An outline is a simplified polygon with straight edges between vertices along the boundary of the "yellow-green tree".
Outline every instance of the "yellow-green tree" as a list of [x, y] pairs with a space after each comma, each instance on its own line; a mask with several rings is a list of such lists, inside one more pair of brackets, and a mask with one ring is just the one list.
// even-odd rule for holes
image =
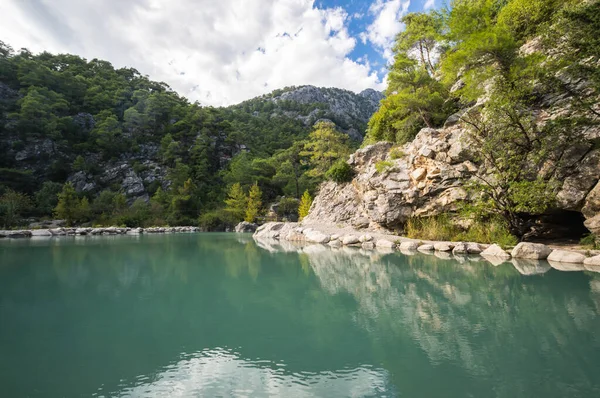
[[313, 199], [307, 189], [302, 196], [300, 202], [298, 211], [299, 215], [299, 219], [301, 220], [307, 216], [310, 210], [313, 200]]
[[256, 181], [255, 184], [250, 188], [247, 204], [246, 210], [245, 221], [252, 223], [256, 221], [256, 219], [260, 212], [262, 207], [262, 193]]
[[345, 158], [350, 154], [351, 149], [348, 143], [348, 136], [338, 131], [333, 123], [327, 122], [321, 122], [316, 124], [315, 128], [309, 135], [307, 142], [304, 146], [304, 151], [299, 154], [307, 158], [312, 170], [307, 173], [312, 177], [322, 177], [327, 171], [337, 160]]
[[67, 225], [71, 225], [77, 220], [80, 202], [74, 187], [70, 182], [64, 185], [61, 193], [58, 194], [58, 203], [54, 210], [55, 216], [60, 219], [64, 219]]
[[232, 215], [233, 218], [237, 221], [243, 220], [245, 216], [248, 199], [242, 188], [240, 183], [236, 183], [231, 186], [228, 194], [228, 198], [224, 201], [226, 205], [225, 210]]

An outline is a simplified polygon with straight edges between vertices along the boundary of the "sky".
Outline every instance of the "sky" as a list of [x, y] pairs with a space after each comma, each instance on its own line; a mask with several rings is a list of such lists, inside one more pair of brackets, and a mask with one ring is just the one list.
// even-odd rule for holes
[[222, 106], [232, 104], [288, 86], [311, 85], [342, 88], [358, 92], [368, 88], [385, 90], [387, 66], [392, 59], [393, 39], [404, 28], [398, 19], [406, 13], [439, 7], [443, 0], [0, 0], [0, 39], [15, 49], [26, 48], [33, 52], [72, 53], [90, 60], [95, 58], [107, 60], [117, 67], [132, 67], [153, 80], [165, 82], [180, 94], [204, 105]]

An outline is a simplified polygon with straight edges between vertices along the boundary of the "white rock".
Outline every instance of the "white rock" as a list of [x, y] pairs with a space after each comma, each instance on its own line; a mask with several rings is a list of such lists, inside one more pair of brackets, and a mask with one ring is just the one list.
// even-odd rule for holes
[[553, 250], [548, 257], [548, 261], [557, 262], [579, 264], [583, 264], [586, 258], [586, 256], [582, 254], [575, 252], [563, 250]]
[[342, 242], [339, 242], [341, 241], [337, 239], [335, 240], [331, 240], [328, 244], [329, 246], [334, 247], [340, 247], [342, 246]]
[[[330, 236], [330, 240], [333, 241], [338, 240], [340, 239], [340, 235], [338, 234], [334, 234]], [[302, 232], [301, 230], [300, 232]]]
[[597, 255], [597, 256], [586, 258], [583, 263], [587, 266], [600, 266], [600, 255]]
[[511, 254], [513, 258], [532, 259], [542, 260], [547, 258], [551, 254], [552, 250], [545, 245], [536, 243], [521, 242], [513, 249]]
[[314, 243], [325, 244], [329, 242], [330, 240], [330, 236], [323, 233], [319, 231], [314, 230], [310, 230], [308, 231], [304, 231], [304, 235], [306, 236], [306, 240], [309, 242]]
[[399, 250], [409, 251], [413, 251], [417, 250], [420, 245], [418, 242], [414, 242], [410, 241], [408, 242], [402, 242], [399, 247], [401, 249]]
[[452, 251], [453, 254], [466, 254], [468, 253], [467, 244], [462, 242], [458, 243], [457, 243]]
[[434, 251], [434, 246], [431, 244], [423, 244], [418, 247], [417, 250], [421, 252], [429, 253], [433, 251]]
[[53, 236], [53, 234], [47, 229], [40, 229], [36, 230], [32, 230], [31, 232], [32, 236], [40, 236], [38, 237], [47, 236]]
[[452, 251], [455, 246], [455, 244], [447, 242], [437, 242], [434, 244], [434, 248], [436, 251], [443, 252], [448, 252]]
[[495, 257], [499, 258], [506, 259], [511, 257], [511, 255], [502, 249], [499, 245], [495, 244], [493, 244], [481, 253], [482, 256], [487, 257]]
[[375, 248], [375, 244], [371, 241], [367, 241], [369, 242], [363, 242], [361, 246], [362, 248], [367, 250], [371, 250]]
[[348, 236], [344, 236], [341, 241], [343, 245], [347, 245], [359, 243], [359, 238], [354, 235], [346, 235]]
[[381, 240], [377, 240], [375, 244], [377, 248], [393, 248], [397, 245], [395, 243], [389, 240], [385, 239], [379, 239]]
[[367, 234], [363, 235], [362, 234], [359, 238], [359, 240], [361, 243], [370, 242], [374, 239], [373, 238], [371, 235]]
[[548, 262], [552, 268], [554, 268], [560, 271], [570, 272], [575, 271], [585, 271], [585, 267], [583, 263], [579, 263], [563, 262], [553, 261], [548, 259]]
[[479, 254], [483, 251], [482, 250], [481, 246], [477, 243], [466, 243], [467, 253], [472, 254]]

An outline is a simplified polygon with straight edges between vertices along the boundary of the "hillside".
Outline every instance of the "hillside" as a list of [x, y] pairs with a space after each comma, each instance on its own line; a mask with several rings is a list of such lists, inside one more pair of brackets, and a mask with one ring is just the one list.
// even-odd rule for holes
[[[269, 182], [278, 171], [275, 162], [271, 168], [260, 167], [262, 176], [250, 175], [245, 182], [230, 167], [231, 160], [239, 158], [240, 163], [265, 160], [307, 138], [316, 122], [331, 121], [337, 130], [349, 136], [356, 146], [360, 143], [370, 117], [376, 110], [382, 94], [369, 90], [357, 94], [341, 89], [307, 86], [287, 88], [225, 108], [204, 107], [191, 103], [171, 90], [165, 83], [153, 82], [132, 68], [116, 69], [108, 62], [94, 59], [89, 61], [73, 55], [32, 54], [25, 50], [16, 53], [8, 45], [0, 44], [0, 195], [9, 190], [27, 195], [27, 209], [21, 215], [50, 217], [57, 202], [56, 196], [65, 182], [71, 182], [78, 197], [92, 203], [102, 195], [106, 203], [91, 207], [94, 215], [80, 219], [96, 219], [111, 210], [115, 196], [127, 206], [139, 199], [146, 203], [160, 189], [165, 209], [178, 195], [187, 199], [181, 209], [164, 212], [179, 214], [157, 218], [175, 224], [195, 221], [199, 213], [222, 206], [227, 186], [240, 181], [247, 187], [259, 178], [267, 201], [283, 193], [283, 187]], [[306, 188], [314, 189], [319, 180], [311, 179]], [[42, 197], [50, 197], [45, 204]], [[181, 190], [191, 191], [180, 195]]]

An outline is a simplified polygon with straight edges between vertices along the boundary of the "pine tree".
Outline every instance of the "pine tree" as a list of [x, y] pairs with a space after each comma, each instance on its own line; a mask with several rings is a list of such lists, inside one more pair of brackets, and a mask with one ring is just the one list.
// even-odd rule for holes
[[231, 214], [233, 218], [237, 221], [244, 219], [248, 199], [241, 186], [238, 182], [232, 185], [228, 194], [228, 199], [225, 200], [226, 207], [225, 210]]
[[262, 203], [262, 193], [257, 183], [255, 183], [251, 188], [249, 193], [248, 204], [247, 202], [245, 221], [252, 223], [255, 222], [256, 218], [261, 211]]
[[307, 189], [302, 196], [299, 207], [298, 211], [300, 220], [301, 220], [306, 217], [309, 213], [313, 200], [313, 199]]
[[64, 184], [62, 192], [58, 194], [58, 204], [54, 210], [56, 217], [60, 218], [65, 220], [67, 225], [71, 226], [76, 219], [77, 219], [80, 202], [78, 198], [77, 194], [71, 182]]

